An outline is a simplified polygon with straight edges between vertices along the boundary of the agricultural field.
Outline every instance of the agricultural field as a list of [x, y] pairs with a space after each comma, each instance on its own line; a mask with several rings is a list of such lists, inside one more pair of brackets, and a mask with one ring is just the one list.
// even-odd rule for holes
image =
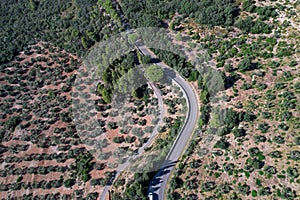
[[[71, 87], [78, 73], [87, 73], [79, 70], [81, 61], [75, 56], [45, 43], [40, 43], [33, 46], [27, 51], [20, 54], [12, 63], [2, 66], [1, 71], [1, 85], [1, 107], [2, 111], [1, 118], [1, 152], [2, 156], [1, 163], [1, 196], [8, 198], [12, 197], [33, 198], [34, 194], [50, 196], [55, 195], [64, 198], [96, 198], [102, 187], [108, 182], [116, 167], [146, 142], [154, 127], [157, 122], [158, 103], [151, 89], [146, 84], [144, 99], [130, 98], [128, 103], [120, 111], [110, 103], [106, 103], [101, 86], [102, 82], [98, 82], [98, 87], [88, 99], [95, 102], [95, 112], [90, 116], [96, 116], [99, 124], [94, 125], [96, 129], [84, 134], [77, 132], [76, 126], [83, 125], [89, 125], [89, 120], [85, 119], [82, 124], [79, 120], [73, 121], [72, 109], [77, 109], [81, 98]], [[91, 93], [85, 84], [76, 86], [85, 94]], [[101, 150], [101, 155], [94, 156], [93, 149]], [[122, 64], [133, 60], [128, 56]], [[28, 194], [28, 189], [35, 192]], [[129, 66], [135, 66], [132, 62]]]

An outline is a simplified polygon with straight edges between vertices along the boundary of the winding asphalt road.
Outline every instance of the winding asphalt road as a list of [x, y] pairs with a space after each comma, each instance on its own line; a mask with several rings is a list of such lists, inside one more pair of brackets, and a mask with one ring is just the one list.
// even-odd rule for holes
[[[149, 186], [148, 194], [152, 193], [154, 197], [153, 200], [163, 200], [167, 183], [176, 162], [177, 162], [184, 151], [192, 135], [194, 130], [197, 123], [199, 110], [197, 97], [191, 85], [173, 70], [163, 62], [160, 62], [155, 64], [161, 67], [165, 70], [167, 76], [180, 87], [183, 92], [187, 102], [188, 112], [185, 121], [181, 130], [171, 148], [160, 170], [155, 176], [153, 180], [159, 180], [159, 183], [152, 181]], [[131, 29], [129, 23], [121, 9], [120, 5], [118, 4], [117, 0], [112, 0], [113, 5], [118, 13], [124, 27], [127, 33], [131, 33]], [[152, 58], [157, 59], [156, 55], [148, 48], [140, 45], [135, 47], [144, 55], [148, 55]], [[110, 186], [106, 186], [101, 196], [101, 200], [104, 200], [108, 191]], [[117, 174], [119, 174], [128, 164], [127, 162], [118, 167]], [[159, 96], [157, 89], [151, 85], [155, 93]], [[155, 135], [154, 133], [148, 142], [152, 141]], [[138, 153], [141, 154], [144, 148], [141, 148]], [[160, 106], [161, 110], [163, 108]], [[147, 144], [144, 145], [147, 146]]]
[[[167, 183], [175, 164], [179, 159], [185, 149], [197, 123], [199, 110], [198, 102], [197, 97], [193, 89], [190, 84], [175, 72], [168, 66], [164, 62], [160, 62], [155, 64], [161, 67], [166, 70], [166, 75], [174, 81], [181, 89], [184, 93], [185, 97], [187, 101], [188, 110], [186, 119], [184, 124], [168, 154], [163, 165], [160, 170], [155, 176], [153, 180], [157, 179], [159, 182], [157, 185], [154, 180], [150, 184], [148, 194], [152, 193], [155, 199], [163, 200]], [[148, 55], [152, 58], [157, 58], [147, 47], [143, 46], [138, 46], [139, 49], [144, 55]]]
[[[187, 116], [184, 123], [182, 128], [169, 152], [161, 168], [152, 180], [159, 180], [159, 184], [151, 184], [156, 181], [152, 181], [149, 186], [148, 194], [151, 193], [157, 198], [154, 199], [164, 199], [165, 189], [175, 163], [177, 162], [184, 151], [192, 134], [197, 122], [199, 109], [197, 97], [194, 91], [189, 83], [180, 76], [173, 70], [163, 62], [155, 63], [159, 66], [165, 70], [165, 75], [181, 88], [187, 101], [187, 105], [188, 109]], [[158, 98], [159, 102], [159, 106], [161, 115], [159, 117], [161, 120], [163, 117], [163, 113], [162, 98], [158, 89], [153, 85], [149, 83]], [[157, 58], [151, 50], [144, 46], [137, 46], [142, 54], [151, 56], [151, 58]], [[157, 133], [157, 125], [155, 129], [148, 142], [144, 146], [138, 150], [138, 155], [142, 153], [147, 146], [152, 142]], [[119, 166], [116, 172], [115, 179], [128, 165], [128, 159], [126, 162]], [[100, 200], [105, 200], [109, 189], [111, 185], [107, 185], [104, 189], [101, 196]]]

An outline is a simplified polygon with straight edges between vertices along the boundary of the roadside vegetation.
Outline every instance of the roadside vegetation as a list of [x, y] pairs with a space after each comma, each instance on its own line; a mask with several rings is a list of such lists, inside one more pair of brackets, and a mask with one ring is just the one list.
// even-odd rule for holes
[[[240, 7], [240, 15], [235, 22], [235, 26], [239, 29], [215, 27], [211, 28], [202, 26], [189, 19], [180, 22], [181, 16], [176, 17], [170, 23], [177, 24], [169, 28], [181, 31], [181, 37], [192, 37], [195, 41], [205, 47], [216, 62], [216, 68], [223, 74], [226, 91], [226, 105], [220, 106], [206, 99], [202, 89], [200, 100], [206, 105], [200, 106], [201, 114], [199, 123], [203, 134], [197, 135], [174, 172], [169, 184], [168, 199], [295, 199], [299, 199], [299, 191], [300, 181], [298, 173], [299, 163], [299, 149], [298, 145], [299, 131], [299, 92], [298, 88], [299, 66], [298, 52], [299, 44], [299, 35], [292, 33], [298, 31], [296, 27], [286, 26], [278, 18], [278, 10], [288, 12], [283, 4], [276, 4], [269, 1], [262, 3], [244, 0]], [[219, 109], [218, 115], [212, 114], [213, 109]], [[297, 9], [296, 5], [291, 5], [291, 9]], [[220, 121], [220, 115], [222, 124], [215, 123]]]

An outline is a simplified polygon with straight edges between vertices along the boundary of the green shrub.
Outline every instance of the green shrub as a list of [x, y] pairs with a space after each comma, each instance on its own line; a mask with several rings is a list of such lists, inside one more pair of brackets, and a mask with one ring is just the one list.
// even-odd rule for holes
[[79, 177], [81, 180], [85, 182], [89, 180], [90, 176], [89, 173], [92, 169], [93, 167], [93, 163], [91, 161], [93, 160], [93, 156], [89, 153], [83, 153], [85, 154], [81, 154], [76, 157], [76, 173]]
[[251, 191], [252, 197], [257, 197], [257, 191], [256, 190], [253, 190]]
[[220, 139], [219, 142], [218, 140], [214, 146], [214, 148], [226, 149], [229, 148], [230, 144], [229, 142], [224, 139]]
[[298, 62], [294, 60], [292, 61], [291, 61], [289, 65], [290, 67], [294, 67], [298, 65]]
[[71, 188], [75, 183], [76, 182], [75, 179], [68, 179], [64, 181], [64, 186], [68, 188]]
[[266, 123], [261, 123], [263, 124], [259, 124], [257, 129], [260, 130], [261, 130], [262, 133], [267, 133], [268, 129], [269, 129], [269, 125]]
[[267, 175], [275, 175], [277, 173], [277, 169], [273, 166], [267, 166], [264, 168], [264, 172], [265, 171]]
[[5, 131], [6, 130], [11, 130], [9, 131], [13, 132], [17, 125], [18, 126], [21, 122], [22, 121], [20, 117], [16, 116], [12, 116], [14, 117], [10, 117], [4, 124]]
[[229, 183], [224, 183], [222, 184], [221, 184], [217, 187], [219, 192], [222, 193], [226, 194], [230, 192], [232, 189], [233, 188], [231, 188]]
[[283, 156], [280, 154], [283, 154], [279, 151], [273, 151], [268, 154], [268, 155], [273, 158], [280, 158]]
[[210, 181], [203, 183], [201, 187], [202, 190], [206, 192], [208, 191], [212, 191], [216, 186], [215, 182], [211, 181]]
[[294, 141], [296, 145], [300, 145], [300, 137], [296, 137], [294, 140]]
[[296, 199], [297, 195], [295, 190], [292, 190], [292, 189], [288, 187], [284, 187], [282, 191], [283, 192], [276, 193], [280, 195], [277, 195], [284, 199], [289, 199], [287, 200], [292, 199], [290, 200]]
[[297, 168], [288, 167], [287, 171], [288, 175], [292, 178], [298, 178], [299, 177], [299, 173]]
[[260, 34], [270, 34], [272, 31], [273, 27], [263, 22], [259, 19], [255, 21], [253, 21], [252, 17], [249, 16], [245, 19], [239, 19], [241, 20], [237, 21], [236, 26], [242, 30], [243, 31], [247, 33]]
[[249, 58], [244, 58], [238, 65], [238, 67], [239, 71], [243, 72], [247, 71], [252, 70], [256, 67], [255, 66], [251, 59]]
[[255, 1], [253, 0], [243, 0], [242, 3], [242, 9], [246, 11], [251, 13], [254, 12], [255, 8], [256, 8], [255, 3]]
[[288, 156], [289, 159], [297, 161], [300, 160], [300, 151], [296, 150], [292, 151], [291, 151]]
[[239, 184], [238, 189], [239, 192], [244, 195], [249, 195], [250, 193], [250, 186], [245, 183], [243, 185]]
[[252, 166], [256, 169], [260, 169], [264, 166], [264, 162], [256, 158], [249, 158], [246, 160], [246, 164], [250, 166]]
[[270, 188], [268, 187], [263, 187], [265, 188], [260, 188], [258, 194], [259, 192], [260, 197], [261, 196], [271, 195], [272, 193]]
[[284, 144], [285, 142], [285, 141], [284, 137], [280, 136], [275, 136], [273, 139], [273, 141], [277, 143], [278, 144]]
[[289, 128], [289, 126], [284, 123], [280, 123], [278, 126], [278, 128], [284, 131], [287, 131]]
[[114, 137], [113, 140], [114, 143], [119, 143], [119, 144], [124, 142], [125, 140], [123, 136], [119, 136], [121, 137], [118, 136], [116, 137]]

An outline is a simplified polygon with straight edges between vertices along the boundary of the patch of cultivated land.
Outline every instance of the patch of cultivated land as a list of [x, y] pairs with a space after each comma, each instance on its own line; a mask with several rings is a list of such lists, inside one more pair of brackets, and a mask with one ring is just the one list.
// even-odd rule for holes
[[[89, 81], [87, 80], [75, 87], [82, 90], [82, 94], [87, 94], [84, 98], [93, 102], [94, 110], [86, 115], [84, 120], [80, 119], [74, 122], [72, 110], [77, 108], [82, 98], [72, 89], [77, 73], [86, 73], [77, 71], [81, 65], [81, 61], [77, 57], [46, 43], [41, 42], [32, 46], [25, 51], [20, 53], [13, 62], [1, 66], [0, 77], [0, 94], [1, 98], [0, 105], [0, 136], [2, 141], [0, 147], [1, 158], [0, 163], [0, 195], [2, 199], [18, 198], [23, 199], [46, 198], [55, 199], [97, 199], [103, 188], [111, 178], [117, 166], [136, 151], [148, 139], [157, 121], [158, 111], [157, 101], [151, 89], [146, 85], [147, 97], [141, 99], [129, 97], [119, 110], [112, 104], [105, 103], [98, 91], [90, 91], [90, 85], [98, 83], [83, 84]], [[76, 128], [84, 126], [90, 127], [90, 118], [96, 119], [98, 124], [93, 124], [92, 129], [84, 129], [88, 132], [78, 132]], [[72, 100], [75, 105], [72, 109]]]
[[[266, 19], [265, 22], [273, 24], [274, 28], [271, 34], [245, 34], [238, 29], [224, 30], [218, 34], [211, 30], [194, 25], [187, 21], [177, 27], [182, 36], [189, 35], [206, 48], [216, 62], [216, 66], [224, 78], [225, 86], [225, 91], [227, 102], [217, 106], [223, 109], [230, 109], [216, 128], [217, 123], [220, 119], [217, 114], [210, 115], [210, 122], [202, 127], [203, 133], [196, 136], [193, 147], [177, 166], [169, 183], [168, 199], [299, 199], [300, 193], [300, 113], [300, 88], [299, 31], [295, 23], [297, 15], [290, 15], [299, 8], [296, 2], [277, 5], [273, 2], [266, 1], [262, 3], [257, 2], [255, 6], [275, 6], [286, 14], [274, 18]], [[251, 13], [243, 11], [241, 16], [247, 16]], [[215, 103], [208, 103], [209, 106], [216, 107]], [[284, 20], [282, 16], [291, 16]], [[284, 5], [288, 9], [283, 9]], [[206, 113], [202, 111], [202, 115]]]

